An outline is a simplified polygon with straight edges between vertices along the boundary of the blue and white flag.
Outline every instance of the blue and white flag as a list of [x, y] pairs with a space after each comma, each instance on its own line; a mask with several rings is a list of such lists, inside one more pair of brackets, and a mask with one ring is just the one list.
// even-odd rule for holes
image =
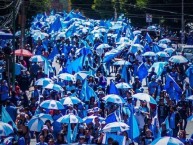
[[83, 58], [85, 57], [82, 56], [78, 58], [72, 62], [68, 65], [67, 65], [66, 69], [68, 73], [72, 74], [73, 70], [75, 72], [81, 71], [83, 66], [82, 67], [83, 63]]
[[148, 72], [147, 68], [144, 63], [141, 63], [139, 67], [137, 69], [137, 75], [139, 78], [141, 82], [144, 78], [146, 78], [147, 74], [148, 76]]
[[114, 122], [116, 122], [120, 121], [120, 119], [116, 111], [112, 113], [107, 116], [105, 120], [106, 124]]
[[147, 31], [146, 35], [145, 39], [146, 39], [148, 43], [149, 43], [153, 42], [151, 37]]
[[119, 92], [116, 86], [115, 87], [115, 82], [114, 84], [113, 80], [110, 81], [109, 94], [115, 94], [119, 95]]

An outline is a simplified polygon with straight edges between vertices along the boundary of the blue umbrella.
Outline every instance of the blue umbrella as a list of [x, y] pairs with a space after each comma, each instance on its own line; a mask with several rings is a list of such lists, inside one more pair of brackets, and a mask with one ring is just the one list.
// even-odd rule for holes
[[129, 126], [125, 123], [121, 122], [112, 122], [114, 123], [109, 123], [103, 127], [105, 128], [101, 129], [104, 131], [102, 132], [123, 132], [129, 130]]
[[72, 97], [65, 97], [60, 100], [60, 101], [63, 105], [67, 105], [72, 104], [70, 105], [81, 103], [83, 103], [81, 100], [76, 97], [70, 96]]
[[49, 34], [42, 32], [38, 32], [40, 33], [36, 33], [32, 35], [32, 38], [35, 40], [40, 40], [38, 39], [42, 40], [49, 36]]
[[171, 54], [176, 50], [172, 48], [167, 48], [163, 50], [165, 51], [164, 52], [168, 53], [171, 57]]
[[43, 86], [44, 87], [51, 83], [53, 83], [53, 81], [49, 78], [42, 78], [38, 79], [35, 83], [35, 85], [39, 86]]
[[158, 43], [161, 43], [166, 44], [167, 43], [171, 43], [171, 40], [167, 38], [165, 38], [158, 41]]
[[67, 114], [69, 115], [65, 115], [61, 117], [57, 120], [57, 122], [69, 124], [70, 123], [82, 123], [83, 121], [80, 117], [73, 114]]
[[167, 44], [162, 43], [158, 45], [160, 48], [166, 49], [168, 47]]
[[173, 137], [160, 137], [162, 138], [158, 138], [153, 141], [150, 145], [183, 145], [185, 144], [178, 139]]
[[136, 54], [135, 53], [140, 50], [141, 51], [143, 51], [144, 47], [140, 44], [133, 44], [133, 46], [132, 44], [129, 50], [129, 52]]
[[80, 71], [76, 73], [75, 72], [74, 77], [77, 79], [83, 80], [87, 78], [87, 76], [90, 76], [91, 75], [89, 71]]
[[171, 57], [168, 55], [169, 54], [163, 51], [159, 51], [161, 52], [157, 52], [156, 55], [160, 57]]
[[154, 52], [150, 51], [148, 52], [146, 52], [142, 55], [145, 56], [150, 56], [148, 57], [156, 56], [156, 54]]
[[188, 97], [187, 100], [192, 100], [193, 102], [193, 95], [192, 95]]
[[0, 120], [0, 136], [7, 136], [11, 134], [12, 132], [13, 134], [13, 130], [12, 126], [7, 123], [1, 122]]
[[53, 90], [57, 91], [61, 91], [61, 92], [65, 90], [59, 85], [57, 84], [49, 84], [44, 87], [44, 88]]
[[28, 123], [28, 127], [30, 130], [31, 131], [35, 131], [40, 132], [41, 131], [44, 124], [47, 120], [50, 120], [52, 124], [53, 121], [52, 116], [48, 114], [41, 113], [39, 114], [38, 114], [32, 117]]
[[142, 93], [136, 93], [138, 94], [134, 94], [132, 97], [140, 100], [148, 102], [152, 104], [157, 104], [157, 103], [154, 98], [149, 95], [150, 94]]
[[87, 124], [92, 123], [94, 123], [94, 119], [97, 118], [101, 121], [104, 121], [106, 119], [101, 117], [90, 115], [92, 116], [88, 116], [84, 118], [83, 117], [83, 122]]
[[170, 62], [177, 63], [187, 63], [188, 61], [186, 58], [181, 55], [174, 55], [176, 56], [172, 56], [169, 60]]
[[32, 56], [29, 60], [29, 61], [34, 62], [42, 62], [46, 60], [47, 59], [40, 55], [34, 55], [36, 56]]
[[114, 63], [112, 64], [115, 65], [133, 65], [131, 63], [125, 60], [121, 60], [117, 61]]
[[75, 81], [75, 77], [73, 75], [66, 73], [61, 73], [63, 74], [59, 74], [58, 77], [59, 78], [63, 80], [70, 81]]
[[118, 104], [122, 104], [126, 103], [124, 99], [120, 96], [115, 94], [111, 94], [106, 96], [102, 99], [106, 102], [109, 102]]
[[131, 85], [127, 83], [122, 82], [117, 84], [116, 83], [116, 87], [119, 89], [131, 89], [133, 87]]
[[141, 32], [140, 30], [135, 30], [134, 32], [133, 30], [133, 35], [137, 35], [142, 33]]
[[64, 108], [64, 107], [59, 101], [53, 100], [47, 100], [43, 101], [40, 105], [40, 107], [47, 109], [56, 110], [63, 110]]

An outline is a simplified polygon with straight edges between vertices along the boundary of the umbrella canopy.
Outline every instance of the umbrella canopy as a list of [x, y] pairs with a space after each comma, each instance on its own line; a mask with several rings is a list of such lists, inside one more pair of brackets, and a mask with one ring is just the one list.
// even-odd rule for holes
[[157, 52], [156, 55], [160, 57], [171, 57], [168, 55], [169, 54], [163, 51], [159, 51], [161, 52]]
[[189, 100], [193, 100], [193, 95], [192, 95], [187, 98]]
[[53, 84], [53, 81], [49, 78], [42, 78], [38, 79], [35, 83], [35, 85], [39, 86], [43, 86], [44, 87], [51, 83]]
[[122, 104], [126, 103], [124, 99], [122, 97], [115, 94], [111, 94], [106, 96], [102, 99], [106, 102], [109, 102], [113, 103]]
[[42, 32], [37, 32], [33, 34], [32, 37], [34, 40], [40, 40], [38, 39], [42, 40], [49, 36], [49, 34]]
[[164, 44], [162, 43], [158, 45], [160, 48], [166, 49], [168, 47], [167, 44]]
[[140, 50], [141, 51], [143, 51], [144, 47], [140, 44], [133, 44], [133, 46], [132, 44], [129, 50], [129, 52], [136, 54], [135, 53]]
[[184, 145], [184, 143], [179, 140], [179, 139], [171, 137], [160, 137], [162, 138], [158, 138], [153, 141], [150, 145]]
[[158, 43], [166, 44], [167, 43], [171, 43], [171, 40], [167, 38], [166, 38], [159, 40]]
[[15, 55], [18, 56], [30, 57], [34, 55], [28, 50], [24, 49], [18, 49], [16, 50], [15, 51]]
[[50, 120], [52, 124], [53, 121], [52, 116], [48, 114], [40, 113], [40, 114], [33, 116], [29, 122], [28, 123], [28, 127], [30, 130], [31, 131], [35, 131], [40, 132], [41, 131], [44, 124], [47, 120]]
[[131, 85], [127, 83], [122, 82], [117, 84], [116, 83], [116, 87], [119, 89], [131, 89], [133, 87]]
[[56, 110], [60, 110], [64, 109], [64, 107], [59, 101], [53, 100], [47, 100], [43, 101], [40, 105], [40, 107], [47, 109]]
[[141, 32], [140, 30], [135, 30], [134, 32], [133, 30], [133, 35], [137, 35], [142, 33]]
[[172, 56], [169, 60], [170, 62], [177, 63], [187, 63], [188, 61], [186, 58], [181, 55], [176, 55]]
[[83, 121], [80, 117], [73, 114], [67, 114], [69, 115], [65, 115], [61, 117], [56, 121], [62, 123], [68, 123], [66, 124], [73, 123], [82, 123]]
[[46, 58], [42, 57], [44, 56], [38, 55], [34, 55], [36, 56], [32, 56], [29, 60], [29, 61], [34, 62], [41, 62], [45, 61]]
[[136, 93], [138, 94], [134, 94], [132, 97], [140, 100], [148, 102], [153, 104], [157, 104], [154, 98], [149, 95], [150, 94], [142, 93]]
[[44, 87], [44, 88], [53, 90], [58, 91], [64, 91], [64, 90], [60, 85], [56, 84], [49, 84]]
[[157, 55], [153, 52], [149, 51], [150, 52], [146, 52], [142, 55], [145, 56], [151, 56], [149, 57], [154, 56], [155, 56]]
[[81, 103], [83, 103], [81, 100], [76, 97], [70, 96], [72, 97], [65, 97], [60, 100], [60, 101], [63, 105], [67, 105], [72, 104], [70, 105]]
[[0, 120], [0, 136], [7, 136], [11, 134], [12, 132], [13, 134], [13, 130], [12, 126], [7, 123], [1, 122]]
[[129, 126], [125, 123], [121, 122], [112, 122], [114, 123], [110, 123], [104, 126], [103, 131], [106, 132], [118, 132], [118, 131], [122, 132], [128, 130], [129, 130]]
[[90, 72], [88, 71], [80, 71], [76, 73], [75, 72], [74, 77], [77, 79], [83, 80], [86, 79], [89, 74], [90, 76]]
[[172, 48], [168, 48], [164, 49], [164, 51], [165, 52], [171, 55], [171, 54], [176, 50]]
[[111, 46], [107, 44], [100, 44], [100, 45], [96, 47], [96, 52], [100, 57], [104, 52], [105, 47], [106, 48], [110, 48]]
[[117, 61], [114, 63], [112, 64], [115, 65], [133, 65], [131, 63], [125, 60], [121, 60]]
[[87, 124], [92, 123], [94, 123], [95, 118], [98, 118], [100, 122], [101, 121], [105, 120], [105, 118], [100, 117], [92, 115], [90, 116], [86, 116], [88, 117], [83, 118], [83, 122]]
[[63, 80], [70, 81], [75, 81], [75, 77], [73, 75], [66, 73], [61, 73], [63, 74], [59, 74], [58, 77], [59, 78]]

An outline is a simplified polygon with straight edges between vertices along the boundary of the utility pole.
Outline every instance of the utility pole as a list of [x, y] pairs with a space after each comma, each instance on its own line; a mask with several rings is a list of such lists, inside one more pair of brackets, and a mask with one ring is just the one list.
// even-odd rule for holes
[[181, 22], [181, 44], [184, 44], [185, 35], [184, 32], [184, 0], [182, 0], [182, 9]]
[[22, 0], [21, 15], [21, 47], [20, 45], [21, 49], [21, 54], [22, 52], [23, 48], [24, 50], [25, 44], [25, 25], [26, 21], [25, 8], [25, 0]]
[[15, 90], [15, 8], [16, 2], [17, 1], [13, 0], [13, 11], [12, 15], [13, 19], [12, 20], [13, 34], [13, 38], [12, 42], [13, 48], [13, 52], [12, 57], [13, 55], [12, 60], [13, 64], [12, 65], [13, 70], [12, 73], [12, 88], [14, 92]]

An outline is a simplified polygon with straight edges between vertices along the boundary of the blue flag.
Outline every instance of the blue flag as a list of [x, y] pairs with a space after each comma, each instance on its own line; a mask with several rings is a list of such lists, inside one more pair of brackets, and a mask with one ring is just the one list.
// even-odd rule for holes
[[148, 71], [144, 63], [141, 63], [139, 67], [137, 69], [137, 75], [139, 78], [141, 82], [145, 77], [146, 79], [147, 74], [148, 76]]
[[58, 48], [55, 46], [52, 50], [48, 57], [48, 61], [49, 60], [53, 61], [55, 56], [58, 54], [59, 54]]
[[114, 122], [118, 122], [120, 120], [117, 114], [116, 115], [116, 111], [112, 113], [107, 116], [105, 120], [106, 124]]
[[151, 37], [150, 36], [148, 32], [146, 34], [145, 40], [146, 39], [148, 43], [149, 43], [153, 42]]
[[95, 100], [98, 100], [98, 98], [95, 92], [88, 84], [87, 80], [85, 78], [84, 83], [82, 87], [80, 95], [80, 99], [83, 101], [89, 101], [92, 96], [93, 98], [94, 96]]
[[68, 65], [67, 66], [66, 68], [67, 72], [72, 74], [73, 70], [75, 72], [81, 71], [82, 69], [83, 60], [83, 56], [82, 56], [78, 58], [72, 62]]
[[154, 66], [155, 70], [156, 75], [157, 73], [157, 78], [161, 75], [165, 67], [168, 63], [169, 62], [155, 62], [148, 71], [151, 72], [151, 71]]
[[61, 20], [60, 22], [60, 17], [57, 17], [53, 23], [52, 23], [50, 27], [49, 32], [55, 32], [59, 31], [62, 27]]
[[129, 117], [129, 121], [128, 125], [130, 126], [130, 130], [128, 130], [128, 134], [132, 141], [138, 138], [140, 134], [139, 127], [136, 119], [135, 116], [134, 116], [132, 111], [131, 110], [131, 115]]
[[193, 87], [193, 65], [192, 65], [185, 71], [187, 72], [185, 72], [189, 79], [189, 83], [192, 89]]
[[122, 77], [124, 79], [126, 83], [130, 83], [128, 81], [128, 75], [127, 66], [125, 64], [122, 69], [121, 75], [121, 79]]
[[153, 44], [152, 51], [156, 53], [161, 51], [160, 50], [160, 49], [158, 45], [157, 44]]
[[76, 31], [76, 27], [75, 24], [73, 24], [67, 29], [66, 34], [67, 39], [68, 38], [72, 36]]
[[115, 94], [119, 95], [119, 92], [115, 85], [115, 82], [114, 84], [113, 80], [110, 81], [109, 94]]
[[173, 82], [173, 87], [175, 88], [176, 94], [175, 96], [174, 96], [176, 100], [179, 100], [180, 95], [182, 94], [182, 90], [172, 77], [168, 74], [166, 77], [166, 82], [164, 87], [167, 91], [168, 88], [170, 88], [170, 82]]
[[72, 135], [71, 137], [72, 134], [71, 125], [69, 122], [68, 127], [67, 138], [67, 142], [70, 143], [71, 143], [72, 139]]
[[2, 122], [9, 123], [11, 122], [12, 123], [12, 127], [16, 129], [17, 129], [16, 125], [13, 121], [9, 114], [6, 110], [5, 107], [2, 106], [2, 113], [1, 111], [2, 118]]
[[140, 40], [138, 36], [139, 35], [136, 35], [133, 40], [133, 44], [140, 44]]

